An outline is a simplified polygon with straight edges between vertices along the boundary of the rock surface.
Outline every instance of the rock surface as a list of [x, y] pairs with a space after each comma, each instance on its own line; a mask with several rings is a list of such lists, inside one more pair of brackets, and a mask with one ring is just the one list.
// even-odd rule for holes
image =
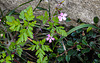
[[[63, 10], [61, 12], [67, 13], [70, 18], [71, 16], [71, 18], [76, 20], [79, 19], [80, 19], [84, 22], [92, 24], [93, 23], [93, 19], [96, 15], [97, 16], [100, 18], [100, 0], [64, 0], [64, 1], [64, 3], [60, 6], [59, 7], [59, 8], [63, 8]], [[0, 7], [3, 9], [9, 9], [7, 10], [11, 9], [10, 10], [15, 8], [19, 5], [28, 1], [30, 0], [0, 0]], [[25, 5], [24, 5], [16, 10], [18, 12], [19, 12], [24, 9], [30, 5], [32, 5], [33, 9], [35, 8], [39, 1], [40, 0], [35, 0], [31, 2]], [[50, 0], [51, 12], [53, 14], [55, 10], [55, 7], [57, 7], [57, 4], [61, 1], [63, 1], [63, 0]], [[48, 0], [45, 0], [38, 6], [48, 9]], [[35, 14], [42, 14], [42, 10], [41, 12], [35, 11]], [[99, 24], [100, 26], [100, 21]]]
[[100, 19], [100, 0], [66, 0], [69, 2], [65, 5], [65, 9], [66, 11], [69, 15], [70, 16], [75, 19], [79, 18], [83, 21], [88, 23], [92, 23], [93, 22], [93, 18], [96, 16], [98, 16]]

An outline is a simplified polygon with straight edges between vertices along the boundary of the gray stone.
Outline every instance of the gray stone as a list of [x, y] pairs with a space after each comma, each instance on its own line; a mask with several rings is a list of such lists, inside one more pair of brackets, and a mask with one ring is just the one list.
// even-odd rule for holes
[[[0, 8], [3, 13], [4, 16], [7, 12], [7, 10], [6, 6], [1, 3], [1, 0], [0, 2]], [[0, 14], [1, 16], [1, 11]]]
[[93, 21], [93, 19], [96, 15], [97, 16], [100, 18], [100, 0], [66, 0], [66, 2], [68, 2], [65, 6], [64, 11], [65, 9], [66, 14], [67, 12], [68, 14], [72, 19], [76, 19], [80, 18], [83, 22], [91, 23], [92, 25]]
[[[97, 16], [100, 18], [100, 0], [64, 0], [64, 1], [64, 3], [62, 5], [58, 6], [58, 8], [63, 8], [63, 10], [61, 12], [67, 13], [69, 17], [70, 17], [75, 20], [80, 19], [84, 22], [88, 23], [93, 24], [93, 19], [96, 15]], [[1, 3], [4, 3], [2, 4], [6, 7], [4, 8], [10, 9], [10, 10], [15, 8], [19, 5], [28, 1], [30, 0], [0, 0]], [[32, 5], [33, 9], [35, 8], [39, 1], [40, 0], [35, 0], [31, 2], [25, 5], [24, 5], [16, 10], [18, 12], [19, 12], [24, 9], [30, 5]], [[51, 12], [51, 16], [55, 11], [55, 7], [57, 7], [57, 4], [61, 1], [63, 1], [63, 0], [50, 0]], [[48, 9], [48, 2], [50, 1], [47, 0], [45, 0], [38, 6]], [[35, 11], [35, 13], [33, 14], [40, 15], [44, 13], [41, 11]], [[99, 24], [100, 26], [100, 21]]]

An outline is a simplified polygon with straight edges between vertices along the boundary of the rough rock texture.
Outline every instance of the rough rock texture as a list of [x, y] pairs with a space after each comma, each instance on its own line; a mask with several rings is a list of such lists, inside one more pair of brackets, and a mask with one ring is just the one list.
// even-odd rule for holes
[[[64, 1], [64, 3], [58, 8], [62, 8], [64, 9], [60, 12], [64, 12], [65, 13], [66, 12], [70, 18], [71, 17], [73, 19], [77, 20], [79, 18], [84, 22], [92, 24], [93, 23], [93, 19], [96, 15], [97, 16], [100, 18], [100, 0], [64, 0]], [[10, 8], [10, 10], [15, 8], [19, 5], [28, 1], [30, 0], [0, 0], [0, 7], [2, 7], [9, 10]], [[33, 9], [34, 9], [37, 4], [38, 4], [39, 0], [35, 0], [31, 2], [25, 5], [24, 5], [16, 10], [18, 12], [19, 12], [24, 9], [30, 5], [32, 5]], [[51, 12], [53, 14], [55, 10], [55, 7], [57, 7], [57, 4], [61, 1], [63, 1], [63, 0], [50, 0]], [[48, 0], [45, 0], [38, 6], [48, 9]], [[40, 11], [36, 11], [35, 14], [37, 15], [38, 14], [42, 14], [42, 10], [40, 13]], [[100, 21], [99, 24], [100, 26]]]
[[[0, 2], [0, 8], [2, 11], [2, 12], [5, 11], [4, 13], [5, 15], [7, 11], [4, 10], [7, 10], [6, 6], [1, 3], [1, 0]], [[1, 15], [1, 11], [0, 14]]]
[[[21, 4], [29, 1], [30, 0], [0, 0], [0, 1], [6, 8], [11, 10], [12, 9], [16, 8], [17, 7]], [[24, 5], [21, 7], [17, 9], [17, 13], [18, 12], [26, 8], [30, 5], [32, 5], [33, 9], [36, 5], [38, 3], [35, 1], [33, 1], [29, 3], [25, 5]], [[35, 3], [35, 4], [34, 5], [34, 3]]]
[[65, 5], [65, 9], [66, 11], [69, 15], [70, 16], [75, 19], [79, 18], [83, 20], [82, 21], [89, 23], [92, 23], [93, 22], [93, 18], [96, 16], [98, 16], [100, 19], [100, 0], [66, 0], [69, 2]]

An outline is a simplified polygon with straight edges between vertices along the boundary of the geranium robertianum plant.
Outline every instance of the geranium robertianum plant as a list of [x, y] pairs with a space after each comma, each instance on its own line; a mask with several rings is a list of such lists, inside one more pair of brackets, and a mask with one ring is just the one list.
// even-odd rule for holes
[[[84, 58], [80, 57], [86, 53], [90, 52], [90, 50], [96, 48], [95, 46], [91, 46], [95, 43], [93, 42], [87, 42], [90, 40], [85, 38], [93, 37], [95, 39], [94, 35], [91, 36], [92, 32], [92, 28], [94, 28], [99, 29], [99, 28], [93, 25], [87, 24], [82, 24], [68, 31], [65, 31], [65, 27], [61, 25], [60, 24], [61, 21], [65, 20], [65, 21], [69, 20], [66, 13], [60, 13], [56, 16], [53, 16], [52, 18], [48, 15], [48, 11], [45, 11], [44, 15], [36, 16], [33, 15], [33, 10], [31, 6], [29, 6], [29, 7], [22, 11], [21, 12], [19, 16], [19, 19], [16, 19], [12, 16], [6, 16], [7, 21], [6, 22], [6, 23], [9, 28], [9, 30], [6, 30], [12, 33], [13, 37], [10, 37], [8, 43], [10, 44], [6, 44], [6, 45], [4, 48], [8, 54], [6, 55], [7, 54], [3, 51], [0, 55], [1, 60], [0, 61], [1, 63], [6, 62], [12, 63], [10, 62], [16, 59], [14, 59], [14, 54], [18, 54], [19, 57], [21, 57], [24, 49], [25, 49], [24, 46], [27, 46], [26, 50], [31, 50], [34, 55], [35, 53], [35, 55], [37, 59], [37, 63], [46, 63], [50, 62], [51, 58], [57, 58], [57, 61], [53, 60], [56, 62], [59, 62], [64, 61], [65, 63], [65, 59], [68, 63], [70, 61], [72, 57], [76, 57], [80, 59], [81, 62], [87, 62], [87, 60], [83, 59]], [[84, 31], [80, 29], [85, 27], [88, 27], [87, 32], [88, 36], [86, 36], [86, 32], [82, 32]], [[94, 54], [97, 54], [99, 58], [100, 57], [99, 50], [95, 50], [98, 51]], [[25, 58], [23, 59], [26, 63], [27, 61], [24, 60]], [[80, 52], [78, 54], [78, 51], [82, 51]], [[95, 62], [95, 60], [94, 60], [91, 62]], [[78, 37], [78, 33], [80, 34]], [[9, 60], [6, 59], [9, 58]], [[58, 48], [56, 47], [59, 46]], [[90, 32], [91, 34], [89, 34]], [[29, 63], [29, 60], [28, 62]]]

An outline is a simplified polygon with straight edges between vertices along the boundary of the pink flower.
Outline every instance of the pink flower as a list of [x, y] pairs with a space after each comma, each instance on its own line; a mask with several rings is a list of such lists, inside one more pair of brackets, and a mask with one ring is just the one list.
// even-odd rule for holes
[[1, 18], [0, 20], [1, 22]]
[[62, 14], [64, 13], [60, 13], [60, 16], [58, 16], [59, 21], [66, 20], [67, 13], [66, 15], [66, 13]]
[[52, 38], [52, 35], [51, 37], [49, 33], [47, 36], [49, 36], [45, 39], [48, 41], [49, 41], [49, 43], [53, 42], [51, 41], [56, 39]]
[[3, 34], [1, 34], [1, 37], [3, 37]]

